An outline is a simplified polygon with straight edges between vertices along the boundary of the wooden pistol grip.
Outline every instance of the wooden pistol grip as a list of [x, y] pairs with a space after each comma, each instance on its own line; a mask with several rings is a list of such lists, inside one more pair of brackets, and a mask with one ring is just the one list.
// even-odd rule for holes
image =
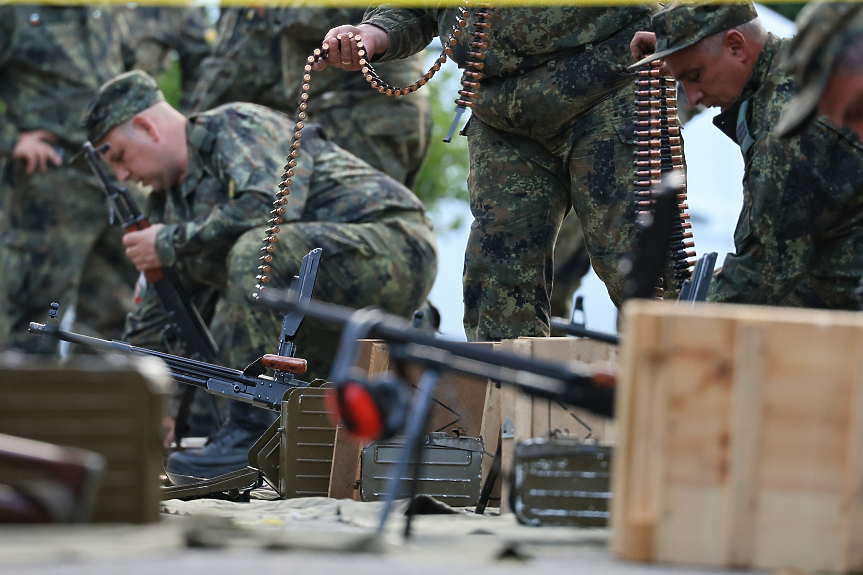
[[[127, 233], [141, 231], [150, 227], [151, 225], [146, 217], [142, 219], [125, 227], [124, 230]], [[159, 269], [147, 270], [144, 274], [145, 278], [149, 284], [153, 284], [163, 279], [164, 277], [164, 273], [160, 267]]]
[[271, 354], [267, 354], [262, 357], [262, 365], [265, 367], [295, 374], [304, 374], [307, 369], [307, 360], [300, 358], [282, 356]]

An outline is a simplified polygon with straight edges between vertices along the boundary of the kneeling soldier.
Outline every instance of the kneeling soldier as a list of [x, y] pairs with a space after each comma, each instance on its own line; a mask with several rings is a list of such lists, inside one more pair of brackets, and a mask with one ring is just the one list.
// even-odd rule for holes
[[[187, 119], [165, 102], [154, 80], [140, 71], [121, 75], [103, 86], [83, 119], [91, 141], [111, 144], [105, 156], [120, 180], [133, 180], [152, 187], [149, 209], [152, 227], [124, 236], [128, 256], [140, 270], [174, 265], [190, 292], [212, 290], [220, 294], [210, 326], [225, 366], [239, 368], [276, 348], [281, 325], [280, 315], [253, 304], [253, 297], [261, 243], [295, 125], [283, 114], [252, 104], [229, 104]], [[298, 270], [302, 255], [319, 246], [323, 251], [314, 297], [353, 307], [377, 306], [407, 317], [425, 301], [436, 273], [436, 249], [431, 227], [420, 201], [405, 187], [330, 142], [312, 125], [303, 130], [303, 143], [273, 259], [270, 288], [286, 288]], [[248, 449], [273, 419], [272, 413], [232, 401], [229, 420], [205, 448], [172, 454], [167, 468], [176, 474], [211, 477], [246, 466]], [[339, 335], [308, 320], [295, 340], [301, 356], [309, 360], [308, 376], [326, 378]], [[152, 289], [146, 290], [139, 308], [128, 318], [127, 333], [133, 339], [159, 345], [159, 332], [167, 321]]]
[[782, 139], [774, 131], [795, 90], [795, 82], [779, 66], [779, 54], [789, 42], [764, 31], [751, 4], [674, 4], [652, 16], [655, 33], [639, 32], [630, 46], [637, 58], [645, 52], [655, 52], [636, 65], [662, 58], [671, 74], [683, 84], [690, 103], [722, 108], [713, 123], [740, 146], [745, 161], [743, 209], [734, 235], [736, 252], [728, 255], [710, 290], [710, 301], [841, 309], [859, 309], [854, 292], [863, 271], [863, 149], [856, 136], [818, 117], [807, 130], [792, 138]]

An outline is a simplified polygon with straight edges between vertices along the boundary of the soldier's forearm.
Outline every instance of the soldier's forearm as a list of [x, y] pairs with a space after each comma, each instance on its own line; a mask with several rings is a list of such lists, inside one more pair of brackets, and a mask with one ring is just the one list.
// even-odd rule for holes
[[0, 155], [4, 155], [11, 156], [20, 135], [19, 130], [12, 124], [0, 118]]
[[430, 43], [437, 34], [437, 27], [436, 10], [410, 9], [386, 7], [381, 6], [368, 11], [365, 16], [361, 25], [371, 25], [385, 32], [387, 36], [387, 48], [386, 52], [376, 51], [379, 57], [377, 60], [382, 62], [403, 59], [420, 52]]
[[[241, 193], [234, 201], [214, 207], [206, 216], [186, 222], [166, 226], [160, 231], [156, 242], [157, 252], [164, 265], [173, 265], [178, 258], [200, 258], [219, 252], [227, 252], [234, 240], [245, 231], [266, 224], [271, 201], [262, 200], [262, 195], [254, 192]], [[169, 263], [165, 258], [174, 260]]]

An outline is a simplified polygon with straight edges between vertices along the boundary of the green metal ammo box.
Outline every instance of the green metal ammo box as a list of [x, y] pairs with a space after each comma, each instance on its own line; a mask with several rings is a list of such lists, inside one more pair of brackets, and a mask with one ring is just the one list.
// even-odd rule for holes
[[513, 464], [512, 508], [519, 522], [530, 525], [568, 525], [598, 527], [605, 527], [609, 519], [611, 447], [569, 439], [528, 439], [516, 447]]
[[[426, 438], [421, 453], [417, 494], [426, 494], [456, 507], [473, 506], [478, 501], [481, 491], [483, 444], [480, 438], [454, 437], [442, 432], [432, 432]], [[361, 468], [360, 493], [362, 501], [377, 501], [384, 498], [389, 480], [400, 456], [402, 444], [397, 441], [370, 444], [361, 451]], [[403, 492], [408, 492], [415, 473], [410, 465], [402, 486]]]

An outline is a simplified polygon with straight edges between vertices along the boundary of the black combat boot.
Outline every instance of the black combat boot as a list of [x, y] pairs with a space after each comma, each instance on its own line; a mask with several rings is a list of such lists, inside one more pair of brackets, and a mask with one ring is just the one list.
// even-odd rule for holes
[[230, 407], [230, 414], [227, 421], [203, 448], [188, 450], [171, 454], [166, 462], [166, 470], [171, 474], [207, 479], [212, 478], [241, 469], [249, 465], [248, 457], [249, 449], [266, 430], [278, 416], [276, 413], [232, 400]]

